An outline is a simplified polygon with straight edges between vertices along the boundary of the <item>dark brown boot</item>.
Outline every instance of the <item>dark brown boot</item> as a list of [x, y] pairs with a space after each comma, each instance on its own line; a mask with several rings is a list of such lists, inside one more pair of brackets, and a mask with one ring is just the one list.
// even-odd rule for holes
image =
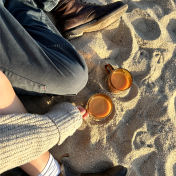
[[100, 173], [96, 173], [84, 174], [78, 173], [70, 169], [67, 165], [63, 164], [61, 166], [61, 172], [63, 176], [126, 176], [127, 174], [127, 168], [124, 167], [120, 165], [116, 166], [113, 167], [109, 169], [104, 172]]
[[120, 1], [106, 5], [102, 6], [96, 5], [88, 5], [81, 3], [76, 0], [60, 0], [59, 4], [51, 11], [53, 12], [57, 22], [57, 26], [60, 31], [65, 38], [69, 40], [82, 36], [84, 32], [89, 32], [96, 31], [102, 29], [106, 27], [117, 20], [118, 19], [125, 13], [128, 8], [128, 5], [126, 5], [122, 2]]

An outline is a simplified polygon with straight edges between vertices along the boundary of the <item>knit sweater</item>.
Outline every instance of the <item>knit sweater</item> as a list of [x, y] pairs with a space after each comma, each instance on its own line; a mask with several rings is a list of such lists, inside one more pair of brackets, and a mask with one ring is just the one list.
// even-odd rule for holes
[[82, 122], [82, 117], [79, 111], [76, 107], [69, 103], [61, 103], [63, 104], [56, 105], [47, 113], [45, 115], [29, 114], [18, 114], [0, 115], [0, 173], [24, 164], [36, 158], [44, 153], [55, 145], [57, 144], [61, 144], [67, 137], [71, 135], [81, 126]]

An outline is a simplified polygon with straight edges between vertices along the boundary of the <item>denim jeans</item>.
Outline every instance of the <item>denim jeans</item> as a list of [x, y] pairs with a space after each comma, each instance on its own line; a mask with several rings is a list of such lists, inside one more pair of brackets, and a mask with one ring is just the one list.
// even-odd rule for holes
[[46, 15], [43, 10], [48, 11], [52, 10], [58, 2], [58, 0], [10, 0], [5, 2], [6, 6], [4, 7], [5, 0], [0, 0], [0, 69], [8, 78], [17, 94], [26, 94], [30, 95], [43, 94], [70, 95], [75, 95], [86, 85], [88, 78], [88, 70], [84, 59], [74, 48], [68, 41], [64, 39]]

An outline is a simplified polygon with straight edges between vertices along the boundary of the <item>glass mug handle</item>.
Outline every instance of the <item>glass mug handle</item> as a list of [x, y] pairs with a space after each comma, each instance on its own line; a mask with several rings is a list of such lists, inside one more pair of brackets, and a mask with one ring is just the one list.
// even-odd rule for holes
[[[105, 65], [105, 69], [108, 74], [111, 74], [111, 71], [113, 71], [115, 69], [111, 66], [111, 64], [107, 64]], [[108, 68], [110, 69], [108, 70]], [[110, 70], [110, 71], [109, 71]]]

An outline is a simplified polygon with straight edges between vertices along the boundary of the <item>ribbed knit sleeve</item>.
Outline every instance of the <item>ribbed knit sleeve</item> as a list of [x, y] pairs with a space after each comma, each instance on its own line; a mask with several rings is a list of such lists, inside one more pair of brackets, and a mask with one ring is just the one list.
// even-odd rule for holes
[[5, 171], [24, 164], [36, 158], [54, 146], [55, 144], [63, 142], [68, 136], [72, 135], [81, 124], [82, 122], [82, 117], [77, 108], [69, 103], [63, 103], [52, 108], [50, 112], [45, 115], [27, 114], [20, 114], [0, 115], [0, 173], [3, 173]]
[[[59, 146], [68, 136], [70, 136], [81, 126], [82, 122], [82, 117], [77, 107], [76, 107], [69, 103], [64, 103], [56, 105], [51, 109], [51, 111], [50, 112], [45, 115], [47, 115], [56, 123], [59, 133], [60, 133], [60, 137], [58, 142]], [[58, 117], [59, 114], [59, 119]]]

